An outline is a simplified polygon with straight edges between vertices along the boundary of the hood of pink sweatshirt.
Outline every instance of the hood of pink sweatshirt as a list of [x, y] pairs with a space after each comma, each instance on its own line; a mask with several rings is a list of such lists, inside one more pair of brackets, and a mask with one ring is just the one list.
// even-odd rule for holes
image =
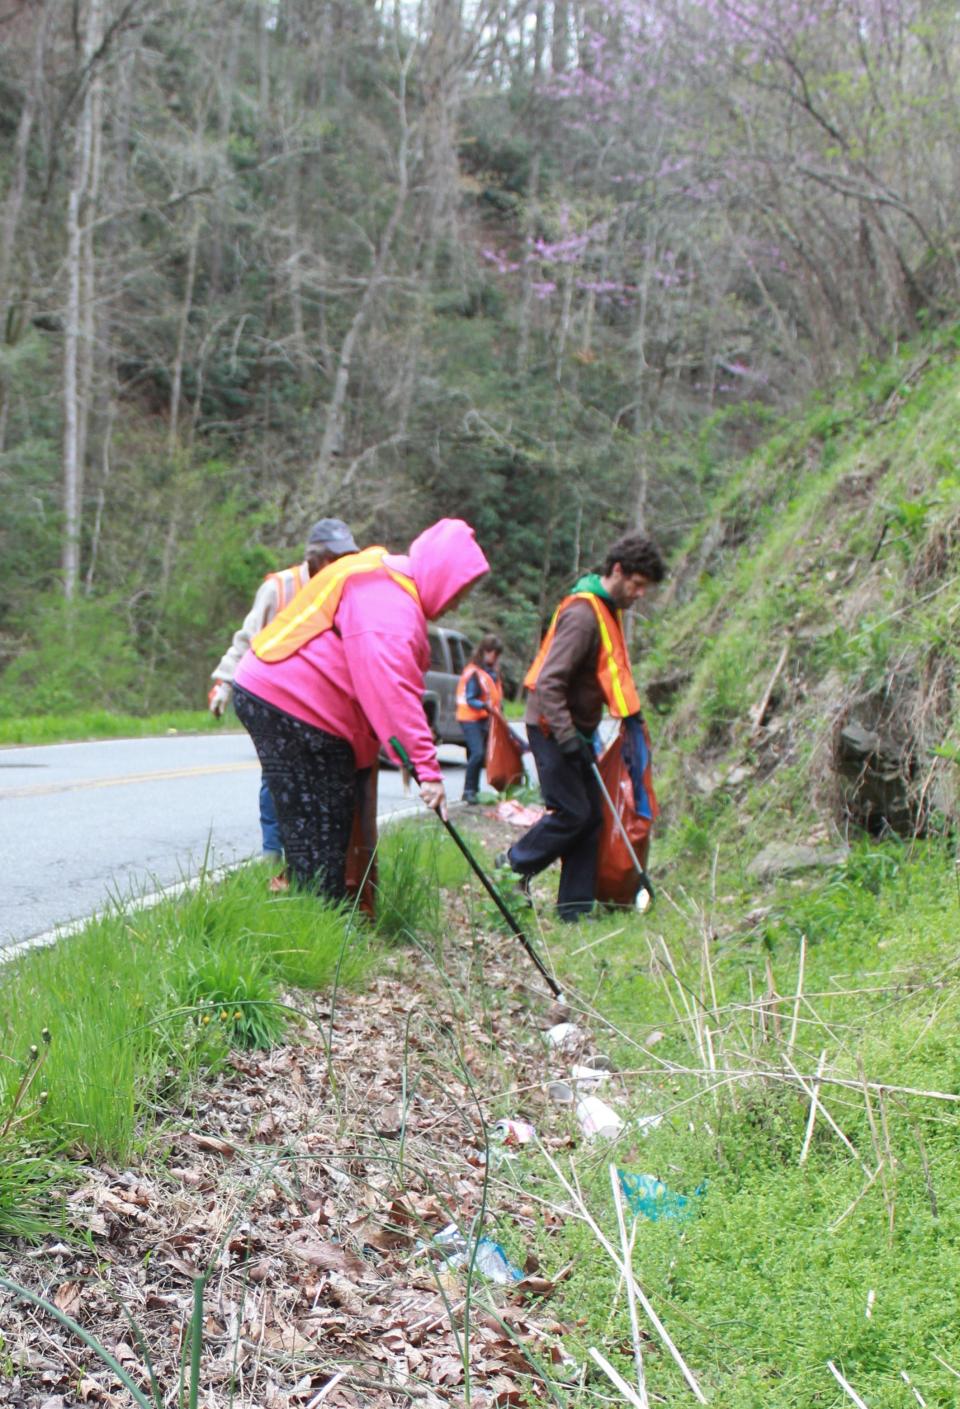
[[408, 555], [385, 555], [385, 565], [411, 576], [416, 583], [425, 617], [430, 620], [440, 616], [459, 593], [489, 571], [489, 563], [476, 541], [473, 528], [462, 519], [448, 518], [438, 521], [426, 529], [411, 543]]

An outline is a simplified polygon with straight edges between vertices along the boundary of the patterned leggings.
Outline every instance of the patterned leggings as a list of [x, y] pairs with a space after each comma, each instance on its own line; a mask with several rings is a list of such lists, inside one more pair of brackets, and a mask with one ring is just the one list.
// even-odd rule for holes
[[299, 884], [337, 901], [346, 895], [345, 870], [355, 802], [355, 759], [350, 743], [288, 715], [235, 686], [234, 703], [236, 714], [252, 738], [274, 803], [287, 863]]

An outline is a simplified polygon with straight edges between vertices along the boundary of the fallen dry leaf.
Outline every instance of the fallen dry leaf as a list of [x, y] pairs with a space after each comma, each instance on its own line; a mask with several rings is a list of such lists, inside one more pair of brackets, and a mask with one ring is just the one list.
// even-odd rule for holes
[[232, 1157], [238, 1153], [238, 1147], [230, 1142], [220, 1138], [191, 1131], [187, 1133], [187, 1138], [200, 1149], [220, 1154], [226, 1157]]
[[287, 1239], [285, 1245], [287, 1251], [300, 1260], [322, 1270], [348, 1273], [361, 1274], [369, 1270], [363, 1260], [338, 1243], [328, 1240], [319, 1240], [307, 1234], [292, 1234]]
[[64, 1282], [58, 1287], [53, 1299], [53, 1304], [65, 1314], [75, 1318], [81, 1304], [81, 1285], [76, 1282]]

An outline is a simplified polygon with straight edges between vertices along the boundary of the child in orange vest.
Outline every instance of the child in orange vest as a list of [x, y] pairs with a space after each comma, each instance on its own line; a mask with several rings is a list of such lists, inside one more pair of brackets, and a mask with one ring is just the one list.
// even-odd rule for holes
[[456, 716], [461, 725], [468, 754], [463, 796], [463, 800], [470, 805], [478, 802], [479, 779], [485, 756], [491, 711], [499, 711], [502, 703], [503, 690], [499, 672], [499, 662], [504, 647], [497, 635], [487, 634], [481, 640], [458, 682]]

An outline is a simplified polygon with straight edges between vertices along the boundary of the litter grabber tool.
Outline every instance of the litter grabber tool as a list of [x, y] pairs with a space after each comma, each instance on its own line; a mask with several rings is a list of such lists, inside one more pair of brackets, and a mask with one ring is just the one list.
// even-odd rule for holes
[[605, 784], [599, 768], [596, 762], [591, 762], [591, 771], [604, 798], [640, 880], [640, 890], [637, 895], [636, 906], [641, 911], [646, 910], [656, 897], [647, 872], [639, 860], [624, 823]]
[[[445, 828], [497, 907], [513, 934], [521, 943], [557, 1001], [563, 1002], [562, 990], [548, 971], [516, 918], [506, 904], [502, 897], [473, 854], [452, 822], [438, 814]], [[391, 737], [389, 742], [404, 766], [419, 786], [419, 779], [408, 754], [396, 737]]]

